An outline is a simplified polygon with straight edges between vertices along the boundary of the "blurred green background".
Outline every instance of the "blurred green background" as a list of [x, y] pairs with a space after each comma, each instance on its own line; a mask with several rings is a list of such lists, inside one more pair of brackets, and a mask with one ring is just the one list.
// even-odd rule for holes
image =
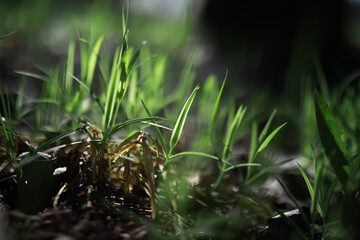
[[[131, 0], [129, 6], [128, 25], [130, 30], [129, 41], [132, 46], [137, 47], [145, 40], [154, 55], [167, 55], [167, 64], [166, 79], [175, 86], [182, 69], [194, 51], [200, 51], [202, 57], [195, 63], [197, 70], [196, 82], [203, 83], [210, 74], [214, 74], [220, 83], [228, 69], [228, 80], [224, 95], [251, 106], [252, 115], [265, 119], [275, 107], [279, 109], [279, 122], [285, 120], [290, 122], [287, 140], [300, 133], [298, 128], [307, 121], [307, 126], [311, 125], [312, 120], [306, 112], [311, 110], [305, 97], [316, 88], [326, 92], [336, 88], [344, 78], [357, 70], [360, 62], [360, 1], [352, 0], [343, 1], [337, 0], [327, 1], [323, 0], [298, 2], [277, 0], [266, 1], [262, 0], [217, 1], [213, 0]], [[21, 77], [13, 70], [24, 70], [36, 72], [39, 67], [49, 67], [65, 61], [69, 42], [80, 38], [91, 39], [102, 34], [106, 36], [103, 52], [111, 57], [115, 46], [121, 42], [121, 11], [128, 6], [126, 1], [104, 0], [96, 1], [2, 0], [0, 4], [0, 36], [16, 31], [13, 35], [0, 43], [0, 80], [6, 84], [15, 92]], [[29, 95], [37, 91], [40, 81], [32, 79], [34, 84], [26, 88]], [[295, 140], [286, 141], [290, 148], [299, 143]], [[307, 135], [312, 135], [313, 128], [309, 127]]]

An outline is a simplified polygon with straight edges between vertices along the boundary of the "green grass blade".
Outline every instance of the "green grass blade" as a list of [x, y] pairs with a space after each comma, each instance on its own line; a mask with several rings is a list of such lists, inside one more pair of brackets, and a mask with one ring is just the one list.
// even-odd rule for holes
[[81, 129], [75, 129], [77, 130], [72, 130], [59, 135], [55, 137], [48, 140], [41, 144], [36, 148], [34, 150], [35, 153], [42, 151], [46, 148], [55, 143], [74, 134], [78, 133]]
[[107, 91], [106, 95], [105, 112], [104, 110], [103, 121], [103, 131], [107, 131], [108, 128], [114, 111], [114, 108], [119, 87], [120, 83], [120, 70], [119, 68], [120, 48], [117, 48], [115, 52], [110, 78], [110, 80]]
[[143, 44], [139, 47], [138, 48], [135, 52], [131, 58], [131, 59], [128, 64], [127, 69], [127, 74], [129, 75], [133, 69], [136, 62], [139, 59], [140, 53], [142, 49], [145, 44], [146, 43], [141, 43]]
[[225, 172], [238, 168], [243, 167], [259, 167], [263, 166], [261, 164], [253, 163], [243, 163], [241, 164], [236, 164], [232, 166], [225, 169]]
[[96, 64], [98, 59], [98, 57], [100, 50], [104, 37], [105, 36], [100, 36], [102, 37], [99, 37], [94, 46], [91, 52], [88, 63], [86, 79], [85, 83], [90, 89], [93, 80], [93, 76], [95, 71]]
[[323, 98], [318, 92], [315, 92], [316, 99], [315, 104], [316, 119], [321, 142], [326, 154], [335, 173], [345, 190], [347, 188], [348, 178], [348, 174], [345, 169], [348, 167], [347, 152], [345, 144], [342, 140], [341, 135], [341, 131], [339, 126], [333, 115], [329, 106]]
[[254, 120], [252, 123], [251, 136], [251, 140], [249, 154], [249, 158], [248, 162], [252, 163], [253, 161], [254, 163], [254, 158], [256, 151], [258, 142], [257, 141], [258, 135], [257, 137], [258, 131], [258, 125], [256, 121]]
[[[160, 127], [155, 126], [155, 129], [160, 142], [160, 144], [164, 152], [167, 159], [169, 158], [166, 144], [165, 140], [159, 128]], [[144, 108], [146, 111], [149, 117], [152, 117], [152, 115], [148, 108], [147, 107], [142, 99], [140, 99]], [[156, 121], [154, 121], [152, 122], [156, 123]]]
[[245, 185], [248, 185], [265, 175], [267, 173], [284, 165], [294, 160], [294, 158], [290, 158], [292, 159], [288, 159], [275, 164], [273, 164], [269, 166], [264, 166], [263, 164], [262, 170], [248, 178], [246, 181]]
[[76, 47], [75, 41], [70, 41], [68, 49], [67, 63], [66, 67], [65, 86], [64, 85], [65, 89], [66, 96], [71, 96], [72, 92], [72, 81], [71, 76], [75, 75], [74, 74], [74, 68], [75, 50], [75, 45]]
[[80, 79], [85, 80], [86, 78], [86, 77], [88, 66], [89, 53], [88, 48], [88, 42], [80, 38], [80, 56], [81, 68]]
[[322, 211], [323, 209], [323, 214], [326, 216], [328, 209], [330, 205], [330, 202], [333, 196], [336, 186], [338, 183], [339, 182], [337, 178], [334, 178], [334, 179], [331, 183], [326, 194], [326, 197], [324, 201]]
[[92, 97], [97, 103], [103, 113], [105, 112], [104, 107], [99, 98], [88, 86], [76, 77], [73, 75], [69, 75], [84, 88], [89, 92]]
[[[4, 120], [0, 113], [1, 124], [10, 153], [12, 159], [14, 163], [18, 163], [16, 161], [16, 152], [14, 139], [13, 132], [12, 122], [10, 104], [9, 96], [10, 95], [6, 94], [6, 101], [3, 94], [3, 90], [0, 84], [0, 99], [2, 107], [4, 112], [5, 117]], [[7, 127], [5, 125], [4, 121], [5, 119]]]
[[121, 101], [122, 101], [126, 93], [129, 84], [130, 78], [131, 72], [132, 74], [133, 67], [135, 63], [138, 59], [143, 45], [142, 46], [138, 48], [135, 52], [131, 58], [132, 50], [133, 49], [128, 49], [122, 56], [121, 63], [121, 67], [120, 82], [119, 91], [116, 98], [116, 106], [114, 110], [114, 114], [112, 126], [114, 126], [116, 121], [117, 116]]
[[104, 142], [108, 140], [111, 136], [123, 128], [130, 125], [138, 123], [142, 123], [152, 121], [162, 121], [166, 120], [164, 118], [153, 116], [155, 117], [148, 117], [132, 119], [126, 121], [115, 125], [110, 131], [106, 133], [103, 139]]
[[195, 97], [196, 93], [199, 89], [200, 88], [199, 85], [195, 87], [195, 88], [188, 99], [187, 100], [182, 109], [175, 124], [170, 140], [170, 146], [169, 155], [171, 155], [171, 153], [174, 148], [178, 142], [180, 138], [181, 133], [183, 129], [187, 116], [193, 101]]
[[314, 191], [311, 183], [308, 177], [303, 169], [299, 163], [297, 163], [298, 165], [298, 167], [304, 179], [308, 189], [310, 196], [313, 202], [314, 198]]
[[322, 180], [323, 176], [322, 171], [323, 173], [324, 168], [318, 168], [320, 169], [315, 169], [315, 176], [314, 191], [313, 189], [314, 194], [313, 199], [312, 197], [310, 212], [312, 221], [315, 221], [318, 212], [323, 219], [324, 215], [322, 208], [322, 204], [321, 199], [323, 193], [322, 192]]
[[174, 160], [185, 156], [196, 156], [203, 157], [211, 159], [222, 162], [222, 160], [218, 157], [207, 153], [192, 151], [185, 151], [187, 152], [182, 152], [175, 154], [171, 155], [169, 159], [170, 162], [174, 162]]
[[232, 147], [235, 136], [240, 125], [247, 109], [246, 106], [244, 109], [242, 105], [238, 108], [238, 110], [232, 122], [225, 141], [225, 146], [222, 155], [223, 160], [226, 161], [227, 161], [231, 152], [231, 147]]
[[7, 127], [5, 125], [6, 119], [2, 117], [1, 112], [0, 114], [0, 121], [4, 135], [5, 139], [7, 142], [9, 146], [9, 148], [11, 147], [10, 140], [10, 135], [8, 134]]
[[285, 123], [281, 125], [277, 128], [267, 137], [266, 138], [260, 145], [257, 151], [257, 153], [259, 153], [263, 151], [268, 145], [276, 134], [287, 124], [285, 121]]
[[266, 136], [270, 126], [277, 112], [277, 110], [275, 109], [270, 116], [264, 128], [259, 137], [259, 142], [263, 142]]
[[41, 144], [36, 148], [34, 149], [32, 153], [27, 156], [29, 157], [27, 157], [19, 163], [18, 167], [20, 168], [30, 163], [38, 158], [38, 156], [34, 156], [34, 154], [36, 154], [42, 151], [47, 148], [51, 145], [61, 140], [79, 132], [82, 131], [82, 127], [78, 129], [66, 132], [48, 140]]
[[208, 128], [208, 132], [211, 133], [213, 126], [217, 113], [218, 108], [219, 106], [222, 93], [227, 79], [228, 71], [226, 71], [226, 74], [221, 87], [219, 93], [218, 93], [216, 101], [213, 108], [212, 114], [210, 119]]
[[15, 73], [30, 77], [42, 80], [46, 82], [49, 82], [48, 78], [45, 76], [38, 74], [25, 71], [16, 70], [15, 72], [14, 70]]
[[286, 193], [299, 211], [309, 231], [310, 232], [311, 232], [311, 228], [309, 220], [306, 215], [304, 211], [299, 204], [296, 199], [288, 189], [282, 182], [281, 180], [276, 177], [277, 180], [281, 186], [285, 191]]
[[147, 125], [155, 127], [164, 129], [170, 131], [174, 130], [170, 128], [163, 125], [152, 122], [147, 121], [143, 121], [140, 123], [143, 123]]

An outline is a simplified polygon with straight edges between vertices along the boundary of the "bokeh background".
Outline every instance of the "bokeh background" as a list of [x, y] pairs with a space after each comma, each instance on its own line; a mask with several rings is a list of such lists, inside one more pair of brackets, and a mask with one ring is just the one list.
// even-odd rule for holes
[[[234, 96], [237, 101], [251, 106], [258, 111], [264, 111], [267, 116], [275, 108], [279, 109], [280, 116], [279, 121], [287, 120], [294, 131], [286, 131], [294, 135], [298, 130], [298, 121], [305, 89], [321, 88], [321, 83], [326, 82], [328, 88], [336, 88], [346, 76], [358, 70], [360, 61], [360, 1], [352, 0], [312, 1], [308, 0], [299, 2], [278, 0], [225, 0], [220, 2], [212, 0], [131, 0], [129, 6], [128, 23], [130, 31], [129, 41], [132, 46], [139, 46], [143, 41], [147, 41], [153, 53], [167, 55], [167, 81], [176, 83], [182, 68], [194, 51], [201, 51], [201, 56], [195, 64], [197, 68], [196, 82], [201, 83], [211, 74], [215, 75], [220, 83], [228, 70], [228, 85], [225, 96]], [[116, 0], [87, 1], [51, 0], [1, 0], [0, 5], [0, 36], [16, 31], [12, 36], [0, 41], [0, 80], [15, 92], [21, 77], [13, 71], [22, 70], [36, 72], [39, 67], [49, 67], [65, 61], [68, 45], [71, 40], [104, 34], [106, 38], [105, 50], [111, 55], [113, 47], [121, 42], [121, 11], [128, 6], [127, 1]], [[26, 89], [29, 95], [35, 94], [41, 82], [33, 79], [33, 84]]]

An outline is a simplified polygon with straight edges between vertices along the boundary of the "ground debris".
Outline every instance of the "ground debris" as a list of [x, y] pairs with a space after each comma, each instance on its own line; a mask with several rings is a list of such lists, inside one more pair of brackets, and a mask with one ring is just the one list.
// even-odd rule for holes
[[119, 216], [112, 216], [108, 215], [103, 211], [94, 208], [83, 210], [78, 210], [67, 207], [57, 209], [48, 209], [36, 215], [29, 215], [15, 211], [8, 211], [5, 216], [8, 220], [9, 225], [14, 239], [59, 239], [63, 240], [72, 239], [144, 239], [147, 235], [146, 229], [128, 218]]

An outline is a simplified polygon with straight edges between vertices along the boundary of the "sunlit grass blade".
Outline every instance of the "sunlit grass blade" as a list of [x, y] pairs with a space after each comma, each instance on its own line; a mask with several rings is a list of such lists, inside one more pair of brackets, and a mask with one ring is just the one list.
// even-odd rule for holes
[[236, 164], [232, 166], [225, 169], [226, 172], [232, 170], [236, 168], [245, 167], [259, 167], [263, 166], [261, 164], [253, 163], [243, 163], [239, 164]]
[[77, 130], [72, 130], [61, 134], [44, 142], [34, 149], [35, 154], [36, 153], [42, 151], [46, 148], [47, 148], [51, 145], [61, 140], [77, 133], [80, 132], [81, 129], [75, 129]]
[[121, 71], [119, 67], [120, 48], [117, 48], [115, 52], [109, 83], [106, 95], [105, 112], [104, 110], [103, 121], [103, 130], [106, 131], [109, 126], [113, 113], [117, 95], [120, 83], [120, 71]]
[[155, 127], [164, 129], [170, 131], [174, 130], [170, 128], [163, 125], [148, 121], [141, 121], [141, 123], [143, 123], [147, 125]]
[[[169, 158], [168, 153], [166, 143], [164, 138], [159, 128], [160, 127], [155, 126], [155, 128], [157, 135], [159, 139], [160, 144], [163, 150], [166, 157], [167, 160]], [[152, 115], [150, 111], [147, 107], [142, 99], [140, 99], [144, 108], [146, 111], [149, 117], [152, 117]], [[156, 123], [156, 121], [152, 121], [155, 123]]]
[[36, 156], [34, 155], [48, 148], [53, 144], [57, 142], [74, 134], [78, 133], [82, 131], [82, 128], [78, 128], [78, 129], [66, 132], [48, 140], [44, 142], [34, 149], [33, 152], [28, 155], [28, 157], [27, 157], [19, 163], [18, 167], [20, 168], [28, 164], [42, 156]]
[[55, 99], [51, 99], [39, 98], [41, 99], [34, 100], [33, 103], [41, 103], [39, 104], [43, 103], [48, 104], [52, 104], [58, 106], [61, 104]]
[[[83, 40], [84, 39], [80, 38], [80, 60], [81, 66], [80, 79], [85, 80], [86, 78], [87, 71], [88, 67], [88, 61], [89, 55], [88, 46], [88, 42]], [[81, 36], [81, 33], [80, 34]]]
[[310, 196], [313, 201], [314, 197], [314, 191], [311, 183], [308, 177], [303, 169], [299, 163], [297, 163], [298, 165], [298, 167], [303, 177], [303, 179], [304, 179], [308, 189]]
[[345, 144], [340, 136], [342, 135], [340, 127], [335, 119], [329, 106], [321, 95], [317, 92], [315, 92], [315, 107], [316, 119], [319, 133], [322, 145], [333, 169], [336, 175], [341, 183], [345, 189], [347, 189], [348, 177], [348, 173], [345, 169], [348, 168], [347, 152]]
[[182, 109], [175, 124], [170, 140], [170, 147], [169, 154], [170, 156], [174, 148], [178, 142], [186, 120], [188, 114], [191, 106], [196, 94], [200, 87], [199, 88], [199, 85], [195, 87], [195, 88], [187, 100]]
[[130, 61], [129, 62], [127, 66], [127, 74], [130, 75], [130, 74], [134, 68], [134, 66], [137, 60], [139, 59], [140, 53], [142, 49], [145, 44], [146, 43], [142, 43], [142, 45], [136, 49], [136, 50], [132, 56]]
[[[0, 117], [1, 127], [2, 127], [9, 150], [12, 160], [12, 161], [15, 165], [17, 164], [16, 159], [16, 154], [15, 143], [13, 133], [13, 129], [11, 116], [10, 103], [8, 93], [6, 99], [6, 101], [3, 94], [3, 90], [0, 84], [0, 98], [1, 104], [5, 116], [4, 120], [0, 112]], [[6, 123], [7, 126], [5, 126], [5, 121]]]
[[70, 41], [68, 49], [68, 54], [67, 58], [66, 71], [64, 89], [65, 87], [65, 93], [67, 97], [70, 97], [73, 92], [74, 92], [72, 89], [72, 81], [71, 76], [75, 75], [74, 74], [74, 68], [75, 50], [75, 45], [76, 47], [75, 41]]
[[[244, 109], [242, 105], [238, 108], [238, 109], [235, 116], [232, 120], [230, 126], [230, 122], [228, 122], [228, 127], [226, 136], [225, 141], [225, 145], [223, 149], [222, 155], [223, 163], [219, 165], [220, 171], [220, 172], [214, 184], [212, 185], [213, 189], [215, 189], [220, 185], [223, 176], [226, 171], [226, 163], [228, 162], [230, 154], [231, 154], [231, 148], [233, 144], [235, 137], [236, 134], [244, 116], [247, 109], [246, 106]], [[232, 111], [231, 111], [229, 115], [230, 115]]]
[[[180, 158], [186, 156], [197, 156], [207, 158], [218, 161], [223, 162], [223, 160], [222, 159], [218, 157], [207, 153], [192, 151], [184, 151], [186, 152], [182, 152], [175, 154], [171, 155], [169, 159], [169, 164], [171, 161], [171, 163]], [[227, 164], [229, 164], [228, 162]]]
[[268, 120], [259, 137], [259, 142], [263, 142], [266, 136], [270, 126], [277, 112], [277, 110], [275, 109], [270, 116]]
[[127, 52], [122, 54], [121, 63], [121, 70], [120, 77], [119, 92], [117, 93], [116, 102], [116, 106], [114, 110], [114, 113], [112, 126], [114, 126], [116, 122], [117, 115], [120, 107], [120, 104], [124, 97], [126, 93], [129, 83], [133, 68], [135, 63], [138, 59], [143, 45], [136, 50], [134, 54], [132, 54], [132, 50], [131, 48], [126, 50], [126, 51]]
[[151, 121], [158, 121], [165, 120], [164, 118], [158, 117], [154, 116], [156, 117], [150, 117], [131, 119], [126, 121], [115, 125], [112, 129], [105, 134], [103, 140], [104, 142], [108, 140], [111, 136], [123, 128], [132, 124], [141, 123]]
[[231, 148], [233, 144], [237, 131], [242, 121], [247, 109], [245, 106], [245, 108], [241, 105], [238, 109], [238, 110], [235, 116], [227, 133], [227, 136], [225, 140], [225, 144], [224, 149], [222, 154], [222, 158], [226, 161], [227, 161], [231, 152]]
[[259, 153], [263, 151], [268, 145], [276, 134], [288, 123], [285, 123], [283, 124], [278, 127], [266, 137], [266, 138], [260, 145], [257, 151]]
[[87, 73], [85, 83], [90, 88], [93, 80], [93, 77], [95, 70], [96, 65], [101, 46], [104, 38], [104, 36], [100, 36], [102, 37], [99, 37], [94, 46], [91, 52], [88, 62]]
[[212, 114], [210, 119], [208, 128], [208, 132], [211, 133], [215, 119], [217, 115], [217, 111], [220, 103], [220, 101], [225, 84], [227, 79], [228, 71], [226, 71], [226, 74], [221, 87], [219, 93], [218, 93], [216, 101], [213, 108]]
[[69, 75], [84, 88], [89, 92], [92, 97], [96, 102], [100, 108], [103, 113], [105, 112], [104, 107], [99, 98], [88, 86], [76, 77], [73, 75]]
[[48, 82], [49, 82], [48, 78], [45, 76], [38, 74], [25, 71], [16, 70], [15, 72], [14, 70], [15, 73], [30, 77], [42, 80]]

